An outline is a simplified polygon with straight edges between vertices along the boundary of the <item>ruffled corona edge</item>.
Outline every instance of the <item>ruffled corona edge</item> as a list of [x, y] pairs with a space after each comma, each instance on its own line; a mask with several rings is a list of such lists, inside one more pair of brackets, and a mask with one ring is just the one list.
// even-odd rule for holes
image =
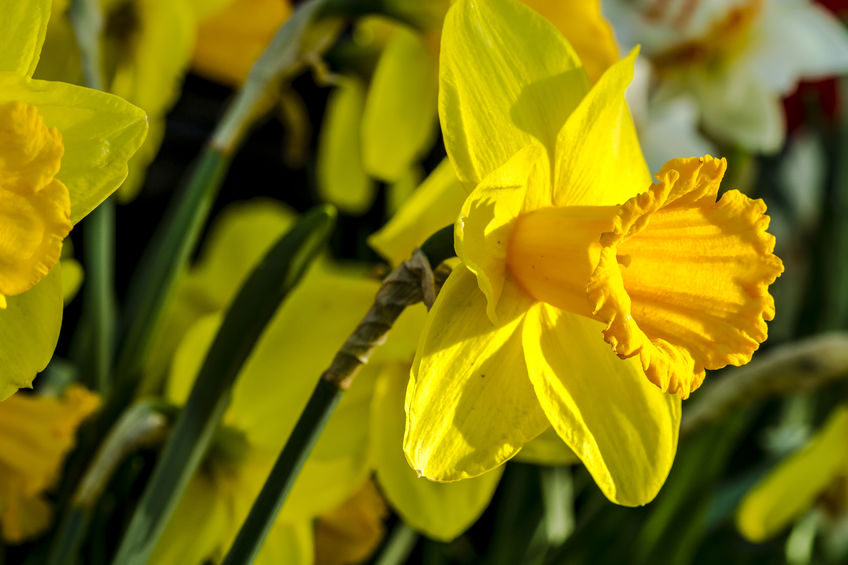
[[621, 359], [638, 355], [648, 379], [664, 391], [686, 398], [704, 381], [705, 370], [745, 364], [768, 335], [766, 322], [774, 317], [774, 302], [767, 288], [783, 271], [782, 261], [773, 254], [775, 238], [766, 232], [769, 222], [764, 201], [751, 199], [734, 189], [715, 200], [726, 166], [725, 159], [697, 158], [670, 160], [656, 176], [656, 184], [621, 205], [612, 230], [601, 235], [602, 252], [586, 289], [594, 318], [607, 324], [603, 336]]

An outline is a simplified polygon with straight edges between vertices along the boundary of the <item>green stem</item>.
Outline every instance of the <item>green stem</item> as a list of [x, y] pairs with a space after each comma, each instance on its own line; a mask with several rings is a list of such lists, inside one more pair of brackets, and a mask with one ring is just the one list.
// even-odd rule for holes
[[400, 565], [407, 562], [409, 556], [418, 541], [418, 534], [401, 520], [395, 527], [390, 535], [389, 539], [379, 557], [375, 562], [375, 565]]
[[207, 146], [195, 167], [189, 181], [155, 234], [141, 261], [129, 291], [115, 372], [119, 392], [114, 397], [122, 403], [116, 407], [118, 412], [131, 397], [163, 308], [179, 273], [187, 261], [198, 239], [222, 183], [230, 161], [229, 156]]
[[115, 471], [126, 456], [141, 448], [154, 444], [163, 438], [168, 424], [168, 418], [163, 412], [163, 406], [157, 401], [145, 401], [130, 407], [112, 429], [76, 489], [70, 507], [64, 515], [51, 545], [47, 565], [57, 565], [76, 562], [80, 548], [87, 532], [93, 510], [99, 498]]
[[306, 461], [312, 449], [343, 393], [342, 389], [327, 381], [322, 379], [317, 384], [306, 406], [282, 452], [276, 461], [246, 520], [243, 524], [222, 565], [231, 565], [252, 563], [261, 548], [263, 541], [273, 525], [276, 517], [300, 470]]
[[259, 552], [263, 542], [299, 473], [343, 392], [347, 390], [376, 347], [382, 343], [395, 321], [407, 306], [423, 301], [431, 305], [435, 297], [435, 282], [431, 264], [439, 264], [447, 257], [453, 255], [453, 245], [446, 247], [434, 242], [445, 242], [444, 229], [429, 238], [427, 246], [433, 253], [444, 253], [428, 257], [419, 249], [415, 250], [411, 259], [400, 265], [383, 282], [368, 313], [338, 351], [330, 365], [321, 376], [306, 407], [278, 457], [272, 470], [251, 509], [224, 561], [224, 565], [250, 564]]
[[268, 323], [287, 295], [296, 285], [308, 267], [326, 245], [335, 220], [335, 211], [321, 206], [304, 215], [287, 234], [278, 240], [241, 288], [227, 311], [195, 381], [186, 405], [182, 410], [120, 544], [113, 562], [122, 565], [141, 565], [147, 562], [180, 496], [197, 468], [228, 403], [233, 383]]
[[115, 213], [113, 200], [109, 198], [98, 206], [89, 216], [86, 222], [84, 237], [84, 252], [86, 260], [87, 274], [85, 285], [85, 299], [90, 327], [90, 361], [86, 363], [90, 376], [96, 384], [96, 389], [105, 394], [111, 385], [110, 375], [113, 349], [113, 341], [116, 313], [114, 290], [114, 265]]

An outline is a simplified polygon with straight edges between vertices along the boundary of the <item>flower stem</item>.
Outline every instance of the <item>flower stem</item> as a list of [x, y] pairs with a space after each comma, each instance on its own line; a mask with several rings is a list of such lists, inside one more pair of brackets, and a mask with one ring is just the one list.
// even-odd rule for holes
[[402, 521], [400, 520], [393, 530], [378, 559], [376, 560], [375, 565], [399, 565], [406, 562], [415, 545], [418, 540], [418, 534]]
[[708, 424], [718, 421], [733, 409], [756, 400], [819, 388], [848, 375], [848, 333], [830, 333], [781, 346], [757, 357], [744, 367], [724, 369], [722, 378], [699, 393], [693, 404], [688, 407], [681, 425], [680, 434], [681, 438], [689, 435]]
[[221, 325], [207, 353], [185, 406], [179, 416], [119, 546], [113, 563], [124, 565], [140, 565], [147, 562], [176, 504], [203, 457], [228, 403], [233, 383], [268, 323], [287, 295], [297, 284], [309, 265], [325, 247], [335, 221], [335, 213], [330, 207], [319, 207], [304, 215], [287, 234], [280, 238], [250, 275], [227, 310]]
[[[224, 561], [223, 565], [245, 565], [253, 562], [263, 543], [301, 469], [339, 400], [376, 348], [383, 343], [389, 330], [406, 307], [423, 301], [430, 307], [435, 299], [435, 284], [433, 268], [454, 254], [452, 237], [446, 237], [446, 228], [431, 236], [420, 249], [414, 251], [411, 259], [398, 266], [383, 282], [368, 313], [338, 351], [330, 365], [322, 374], [306, 406], [276, 461]], [[425, 255], [423, 249], [427, 249], [432, 255]]]
[[113, 350], [113, 340], [116, 317], [116, 308], [114, 290], [114, 256], [115, 212], [113, 199], [109, 198], [92, 211], [86, 222], [84, 237], [84, 252], [87, 275], [85, 283], [85, 301], [90, 327], [90, 356], [84, 369], [96, 385], [96, 390], [105, 394], [111, 386], [111, 369]]
[[51, 546], [46, 565], [58, 565], [69, 562], [75, 562], [81, 545], [86, 535], [93, 508], [113, 474], [125, 457], [140, 448], [149, 446], [163, 440], [169, 419], [158, 401], [144, 401], [130, 407], [111, 430], [76, 489], [69, 508], [65, 512]]

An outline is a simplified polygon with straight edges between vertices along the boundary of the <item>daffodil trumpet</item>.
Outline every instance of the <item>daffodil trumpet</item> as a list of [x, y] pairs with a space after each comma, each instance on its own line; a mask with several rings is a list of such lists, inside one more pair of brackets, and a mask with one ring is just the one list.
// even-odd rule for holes
[[470, 192], [455, 223], [455, 247], [462, 264], [448, 278], [428, 317], [416, 355], [406, 398], [407, 423], [404, 447], [410, 465], [427, 478], [446, 482], [477, 476], [498, 467], [550, 426], [585, 465], [607, 498], [622, 505], [642, 505], [652, 500], [665, 480], [677, 448], [681, 401], [702, 384], [706, 370], [746, 363], [765, 337], [775, 306], [767, 288], [784, 269], [774, 251], [764, 204], [732, 189], [718, 198], [726, 161], [709, 157], [671, 160], [651, 181], [624, 97], [638, 49], [611, 67], [591, 86], [582, 64], [567, 41], [547, 21], [513, 0], [458, 0], [445, 19], [440, 64], [440, 116], [447, 152], [461, 182]]

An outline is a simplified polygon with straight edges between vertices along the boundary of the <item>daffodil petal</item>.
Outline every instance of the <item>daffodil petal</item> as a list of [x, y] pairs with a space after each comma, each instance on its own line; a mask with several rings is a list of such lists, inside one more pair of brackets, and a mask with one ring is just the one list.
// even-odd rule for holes
[[312, 565], [314, 558], [313, 526], [310, 520], [289, 521], [277, 519], [271, 528], [254, 562], [255, 565]]
[[68, 257], [60, 259], [62, 274], [62, 284], [63, 300], [65, 304], [71, 302], [76, 295], [84, 279], [84, 272], [80, 263], [72, 258]]
[[636, 359], [622, 360], [613, 354], [600, 335], [604, 325], [587, 318], [565, 312], [543, 303], [537, 303], [527, 315], [524, 324], [524, 345], [529, 374], [540, 403], [555, 430], [581, 460], [607, 498], [618, 504], [633, 506], [645, 504], [653, 499], [666, 479], [676, 451], [681, 410], [679, 398], [661, 392], [646, 379]]
[[300, 472], [285, 502], [280, 515], [283, 520], [296, 520], [317, 516], [334, 508], [352, 496], [369, 475], [367, 452], [363, 452], [353, 456], [341, 457], [331, 460], [323, 460], [316, 458], [310, 458]]
[[202, 563], [214, 558], [220, 558], [222, 539], [228, 537], [231, 518], [224, 498], [212, 480], [201, 472], [193, 477], [184, 491], [154, 551], [150, 561], [151, 565], [178, 565]]
[[16, 0], [8, 2], [4, 2], [2, 19], [0, 17], [0, 72], [9, 72], [24, 76], [32, 76], [38, 62], [41, 49], [45, 36], [52, 5], [51, 0]]
[[413, 250], [420, 245], [432, 234], [455, 221], [458, 212], [466, 195], [461, 186], [450, 162], [446, 158], [425, 180], [385, 226], [368, 238], [369, 244], [384, 257], [390, 260], [393, 265], [397, 265], [410, 257]]
[[57, 343], [62, 319], [63, 303], [61, 268], [58, 264], [38, 284], [22, 294], [7, 297], [7, 308], [0, 311], [0, 394], [0, 400], [6, 399], [19, 388], [30, 387], [36, 374], [45, 368], [50, 360]]
[[471, 271], [460, 265], [450, 275], [431, 310], [416, 354], [406, 400], [407, 419], [404, 447], [408, 462], [418, 473], [434, 480], [451, 481], [477, 476], [495, 468], [513, 456], [525, 444], [550, 426], [529, 383], [522, 347], [521, 333], [525, 310], [530, 307], [530, 298], [512, 282], [504, 286], [502, 301], [511, 309], [501, 308], [498, 325], [492, 324], [486, 315], [486, 301]]
[[416, 475], [403, 456], [404, 415], [403, 406], [408, 374], [408, 365], [396, 363], [385, 366], [379, 377], [371, 405], [371, 420], [372, 450], [377, 479], [385, 496], [406, 524], [433, 539], [448, 541], [454, 539], [472, 525], [488, 505], [502, 474], [502, 467], [479, 476], [454, 483], [437, 483]]
[[111, 94], [68, 84], [27, 79], [6, 74], [0, 76], [0, 102], [21, 101], [36, 106], [48, 127], [55, 127], [61, 133], [65, 149], [60, 171], [57, 176], [68, 188], [71, 200], [71, 222], [76, 223], [113, 192], [127, 176], [127, 162], [144, 140], [147, 130], [146, 116], [142, 110]]
[[633, 67], [638, 51], [637, 47], [626, 57], [607, 70], [570, 116], [557, 136], [554, 169], [554, 204], [558, 206], [591, 205], [616, 205], [645, 190], [652, 182], [636, 134], [635, 129], [624, 95], [633, 75]]
[[422, 155], [433, 138], [436, 131], [437, 95], [438, 87], [436, 57], [421, 36], [405, 27], [399, 25], [379, 59], [370, 85], [362, 117], [362, 130], [363, 158], [366, 171], [373, 176], [389, 182], [398, 180], [408, 169], [416, 158]]
[[467, 268], [476, 275], [479, 286], [487, 298], [487, 314], [492, 321], [496, 321], [496, 310], [504, 284], [507, 269], [506, 261], [512, 227], [526, 200], [549, 191], [549, 168], [545, 150], [539, 143], [532, 143], [516, 154], [503, 165], [486, 176], [464, 202], [455, 226], [455, 245], [457, 253]]
[[388, 512], [383, 498], [373, 481], [367, 479], [356, 493], [337, 507], [322, 515], [315, 523], [315, 565], [343, 565], [366, 562], [371, 554], [377, 549], [385, 534], [384, 520]]
[[328, 100], [326, 113], [321, 130], [317, 158], [317, 182], [319, 193], [323, 199], [352, 214], [362, 214], [370, 207], [376, 194], [373, 180], [367, 175], [362, 162], [362, 143], [360, 134], [362, 114], [365, 103], [364, 89], [359, 80], [354, 78], [342, 77]]
[[746, 495], [737, 512], [736, 521], [739, 531], [751, 542], [761, 542], [776, 534], [811, 507], [817, 498], [840, 473], [844, 473], [848, 467], [848, 452], [845, 447], [848, 436], [848, 407], [842, 406], [831, 415], [823, 429], [803, 448], [786, 459]]
[[521, 0], [526, 4], [543, 15], [557, 27], [574, 48], [583, 64], [591, 81], [596, 82], [601, 74], [619, 58], [618, 50], [612, 28], [603, 17], [599, 0]]
[[555, 430], [551, 428], [526, 444], [514, 459], [519, 462], [529, 463], [539, 465], [570, 465], [581, 462], [577, 456], [557, 434]]
[[536, 138], [552, 155], [557, 133], [589, 88], [588, 78], [574, 51], [552, 24], [536, 12], [513, 0], [482, 1], [462, 0], [452, 6], [445, 19], [441, 47], [439, 110], [446, 148], [460, 180], [469, 189]]

